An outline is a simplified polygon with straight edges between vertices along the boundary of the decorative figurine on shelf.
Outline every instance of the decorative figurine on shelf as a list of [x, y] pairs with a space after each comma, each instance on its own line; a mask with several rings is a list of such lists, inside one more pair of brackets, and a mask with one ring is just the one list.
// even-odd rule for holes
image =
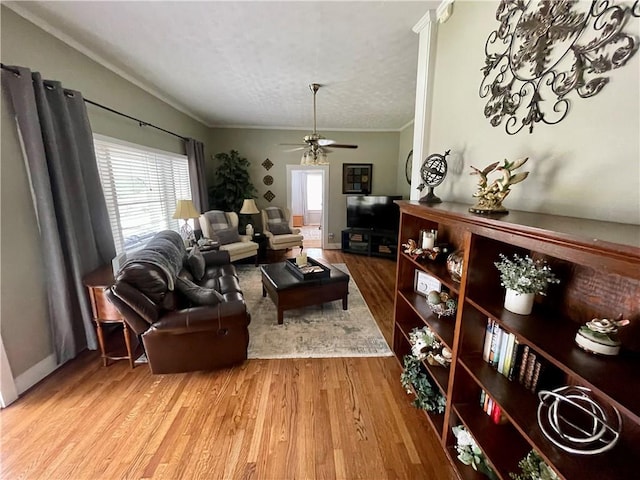
[[[469, 209], [470, 212], [482, 214], [503, 213], [509, 213], [502, 205], [502, 201], [510, 192], [511, 186], [521, 182], [528, 177], [529, 172], [522, 172], [514, 174], [513, 172], [527, 162], [529, 158], [525, 158], [514, 162], [508, 162], [505, 158], [503, 166], [498, 166], [498, 162], [493, 163], [482, 170], [476, 168], [471, 166], [474, 171], [470, 174], [479, 176], [477, 192], [472, 195], [478, 199], [475, 205]], [[493, 181], [490, 185], [488, 182], [488, 175], [494, 171], [502, 173], [502, 177]]]
[[627, 325], [631, 322], [621, 316], [618, 320], [600, 319], [595, 318], [588, 322], [578, 330], [575, 337], [575, 341], [580, 348], [590, 353], [614, 356], [619, 354], [621, 343], [617, 336], [618, 328]]
[[419, 255], [422, 253], [422, 249], [418, 247], [418, 246], [415, 240], [411, 239], [410, 239], [406, 241], [408, 242], [402, 244], [403, 250], [403, 252], [409, 255]]
[[422, 182], [417, 188], [422, 191], [425, 186], [428, 187], [428, 193], [418, 200], [420, 203], [433, 204], [442, 202], [442, 200], [434, 194], [434, 188], [442, 183], [446, 176], [448, 168], [447, 166], [446, 157], [450, 154], [450, 150], [447, 150], [444, 155], [438, 154], [433, 154], [427, 157], [424, 161], [420, 171]]
[[427, 298], [427, 302], [430, 308], [438, 317], [445, 316], [449, 316], [455, 313], [457, 306], [457, 302], [446, 292], [440, 292], [433, 290], [428, 293]]

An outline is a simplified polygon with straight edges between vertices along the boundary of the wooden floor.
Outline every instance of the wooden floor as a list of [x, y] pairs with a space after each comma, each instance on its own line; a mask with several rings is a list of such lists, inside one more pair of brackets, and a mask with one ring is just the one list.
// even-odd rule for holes
[[[400, 366], [395, 358], [360, 358], [251, 360], [236, 368], [213, 372], [152, 376], [144, 365], [131, 370], [125, 361], [103, 368], [96, 352], [85, 352], [23, 395], [16, 403], [1, 411], [0, 479], [275, 479], [424, 479], [443, 480], [456, 478], [423, 413], [413, 408], [399, 383]], [[329, 251], [309, 250], [309, 256], [321, 256], [331, 262], [346, 263], [387, 340], [391, 341], [395, 262]]]

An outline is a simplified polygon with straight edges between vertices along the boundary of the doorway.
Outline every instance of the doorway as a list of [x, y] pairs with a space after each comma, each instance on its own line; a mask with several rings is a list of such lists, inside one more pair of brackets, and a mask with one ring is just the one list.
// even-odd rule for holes
[[327, 200], [327, 191], [328, 166], [320, 166], [314, 167], [291, 165], [287, 165], [287, 202], [292, 216], [293, 226], [300, 229], [304, 239], [304, 248], [323, 248], [325, 243]]

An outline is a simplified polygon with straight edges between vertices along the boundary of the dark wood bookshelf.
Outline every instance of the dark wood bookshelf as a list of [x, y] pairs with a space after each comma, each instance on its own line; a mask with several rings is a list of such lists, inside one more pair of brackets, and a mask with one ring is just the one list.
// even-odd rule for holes
[[[424, 366], [443, 390], [448, 401], [444, 419], [447, 429], [439, 424], [435, 427], [444, 449], [462, 479], [487, 478], [458, 461], [452, 427], [462, 422], [474, 437], [500, 478], [508, 480], [510, 472], [518, 472], [517, 463], [534, 448], [563, 479], [602, 479], [636, 478], [635, 460], [640, 454], [640, 396], [637, 391], [640, 380], [640, 226], [536, 213], [512, 211], [508, 215], [485, 216], [468, 213], [469, 205], [445, 202], [431, 207], [414, 201], [398, 201], [401, 213], [398, 245], [417, 238], [421, 229], [438, 229], [438, 240], [465, 251], [465, 264], [460, 284], [452, 280], [443, 261], [433, 262], [415, 258], [403, 253], [398, 254], [395, 311], [394, 350], [398, 357], [411, 351], [407, 332], [427, 324], [453, 352], [453, 361], [446, 377], [437, 377], [437, 369]], [[544, 434], [538, 424], [539, 395], [528, 390], [515, 379], [510, 381], [481, 358], [488, 319], [496, 321], [506, 332], [514, 334], [520, 344], [527, 345], [547, 367], [538, 388], [553, 388], [565, 385], [577, 385], [588, 388], [597, 401], [620, 412], [622, 423], [620, 439], [611, 450], [597, 455], [572, 454], [555, 445]], [[500, 253], [528, 255], [546, 260], [562, 282], [550, 288], [547, 296], [538, 296], [531, 315], [516, 315], [503, 308], [504, 291], [494, 264]], [[624, 350], [616, 357], [598, 356], [585, 352], [575, 344], [574, 338], [579, 326], [594, 318], [615, 318], [620, 314], [632, 322], [620, 332]], [[439, 318], [431, 312], [424, 297], [412, 291], [416, 268], [438, 279], [458, 300], [457, 316]], [[483, 389], [502, 410], [507, 423], [496, 425], [483, 411], [478, 400]]]

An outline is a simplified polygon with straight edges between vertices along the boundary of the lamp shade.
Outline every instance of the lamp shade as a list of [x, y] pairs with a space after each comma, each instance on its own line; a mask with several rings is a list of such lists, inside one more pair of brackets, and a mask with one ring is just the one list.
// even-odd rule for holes
[[177, 219], [183, 219], [185, 220], [193, 218], [199, 218], [200, 214], [198, 212], [195, 208], [192, 201], [183, 199], [177, 201], [177, 206], [172, 218]]
[[259, 212], [254, 199], [244, 199], [242, 207], [239, 213], [242, 214], [258, 214]]

